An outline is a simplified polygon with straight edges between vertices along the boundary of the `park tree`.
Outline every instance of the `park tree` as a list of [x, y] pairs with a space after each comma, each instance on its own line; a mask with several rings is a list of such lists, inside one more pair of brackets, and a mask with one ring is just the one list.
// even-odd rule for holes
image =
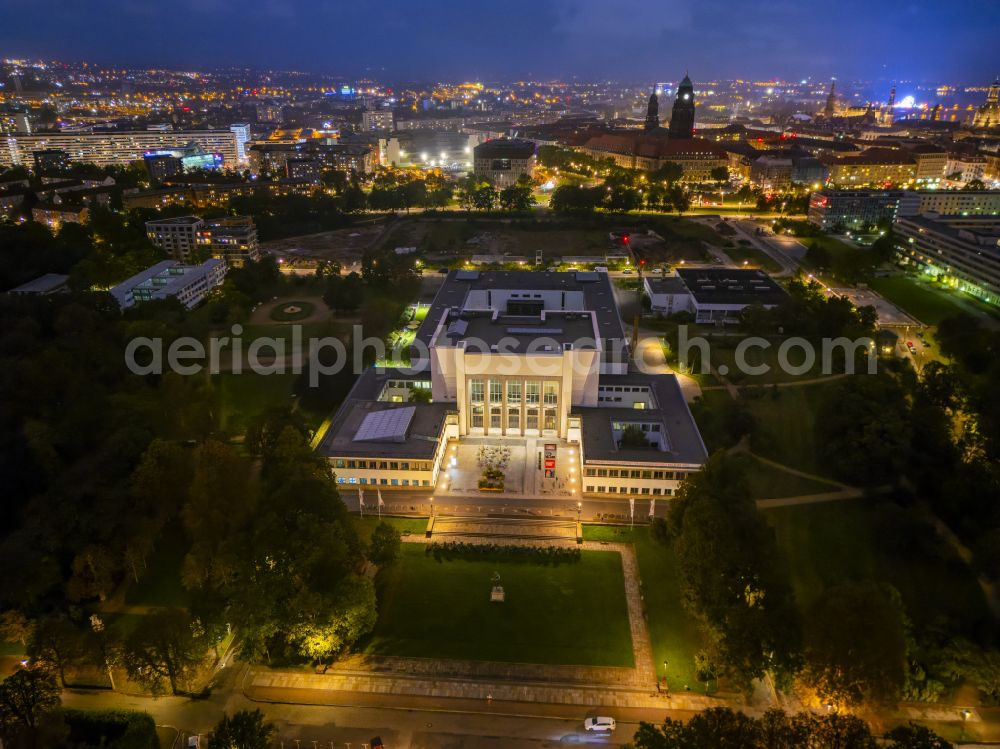
[[254, 490], [250, 482], [248, 465], [229, 446], [214, 440], [208, 440], [196, 449], [194, 460], [194, 471], [188, 499], [180, 512], [192, 546], [185, 559], [182, 575], [186, 587], [218, 586], [229, 582], [236, 573], [238, 534], [254, 507]]
[[212, 731], [208, 739], [208, 749], [269, 749], [276, 729], [272, 723], [264, 719], [264, 715], [260, 709], [236, 711], [231, 717], [226, 713]]
[[487, 183], [477, 187], [471, 197], [473, 207], [481, 211], [492, 211], [497, 207], [499, 199], [499, 194], [493, 186]]
[[398, 557], [401, 545], [401, 536], [399, 531], [390, 524], [384, 521], [380, 521], [373, 531], [368, 548], [368, 559], [373, 563], [380, 566], [388, 565], [395, 561]]
[[673, 209], [680, 215], [681, 215], [689, 209], [691, 204], [690, 197], [686, 190], [679, 185], [673, 185], [668, 192], [669, 201]]
[[650, 173], [648, 178], [650, 182], [656, 182], [665, 183], [667, 187], [671, 187], [683, 177], [683, 168], [681, 164], [674, 162], [665, 162], [662, 166]]
[[507, 187], [500, 191], [499, 196], [499, 203], [501, 208], [506, 211], [515, 211], [522, 212], [530, 210], [534, 202], [530, 186], [515, 185]]
[[724, 674], [746, 690], [769, 669], [785, 676], [794, 672], [799, 665], [801, 637], [800, 622], [785, 569], [780, 560], [773, 534], [752, 499], [746, 483], [745, 467], [737, 458], [720, 451], [709, 458], [703, 470], [687, 478], [671, 506], [670, 521], [685, 604], [707, 624], [717, 645], [717, 661]]
[[828, 391], [818, 410], [817, 429], [821, 442], [827, 446], [828, 463], [834, 475], [841, 480], [863, 486], [876, 486], [897, 481], [904, 466], [911, 438], [911, 412], [905, 388], [893, 377], [883, 372], [876, 375], [848, 377], [838, 381]]
[[67, 583], [67, 594], [71, 601], [79, 601], [94, 598], [105, 600], [114, 587], [118, 567], [113, 556], [108, 548], [99, 544], [90, 544], [80, 551], [72, 561], [72, 575]]
[[885, 737], [888, 741], [885, 745], [891, 749], [951, 749], [952, 744], [929, 729], [913, 723], [897, 727], [887, 733]]
[[727, 166], [719, 166], [711, 169], [710, 174], [711, 179], [717, 183], [720, 188], [729, 181], [729, 171]]
[[20, 610], [11, 608], [4, 611], [0, 616], [0, 638], [9, 642], [19, 642], [26, 647], [34, 629], [34, 623]]
[[873, 582], [843, 584], [826, 590], [809, 615], [806, 627], [805, 663], [801, 678], [823, 701], [854, 708], [863, 705], [892, 705], [898, 698], [905, 681], [906, 641], [903, 616], [894, 598]]
[[0, 683], [0, 729], [4, 738], [15, 744], [22, 740], [26, 746], [33, 747], [37, 745], [38, 734], [60, 702], [59, 694], [60, 690], [55, 677], [48, 669], [42, 666], [32, 666], [18, 669]]
[[133, 631], [124, 640], [121, 656], [123, 664], [131, 679], [155, 694], [163, 694], [168, 686], [171, 694], [180, 694], [194, 670], [204, 657], [206, 649], [203, 639], [196, 634], [197, 628], [188, 614], [181, 609], [165, 609], [142, 617]]
[[51, 614], [42, 617], [37, 621], [29, 643], [28, 653], [33, 660], [46, 665], [58, 675], [61, 686], [67, 687], [66, 671], [80, 664], [86, 652], [85, 633], [65, 616]]

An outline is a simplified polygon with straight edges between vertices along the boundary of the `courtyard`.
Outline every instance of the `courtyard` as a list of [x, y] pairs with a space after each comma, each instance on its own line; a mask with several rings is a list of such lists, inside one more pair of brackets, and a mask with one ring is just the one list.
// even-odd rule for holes
[[[404, 543], [398, 562], [382, 572], [378, 579], [379, 619], [365, 652], [375, 655], [585, 666], [634, 667], [634, 660], [621, 555], [612, 551], [582, 551], [579, 561], [541, 562], [527, 559], [457, 558], [436, 560], [424, 544]], [[505, 592], [505, 602], [490, 602], [493, 575], [498, 573]]]

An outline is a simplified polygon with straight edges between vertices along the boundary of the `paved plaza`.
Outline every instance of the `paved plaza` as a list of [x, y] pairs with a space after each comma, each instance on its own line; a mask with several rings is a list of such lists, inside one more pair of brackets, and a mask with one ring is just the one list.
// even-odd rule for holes
[[831, 288], [827, 292], [847, 298], [856, 307], [872, 306], [876, 309], [880, 326], [915, 326], [922, 327], [921, 323], [871, 289]]
[[[538, 438], [464, 437], [459, 441], [452, 441], [448, 445], [443, 469], [439, 476], [435, 497], [482, 495], [486, 497], [526, 497], [571, 498], [580, 495], [580, 457], [577, 448], [558, 438]], [[504, 474], [504, 488], [502, 492], [481, 492], [478, 486], [486, 462], [491, 460]], [[545, 445], [556, 445], [554, 476], [545, 477]]]

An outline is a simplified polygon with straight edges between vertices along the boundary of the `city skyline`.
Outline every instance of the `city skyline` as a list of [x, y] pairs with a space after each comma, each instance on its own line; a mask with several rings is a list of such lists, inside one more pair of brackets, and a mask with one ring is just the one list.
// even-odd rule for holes
[[[0, 23], [0, 45], [9, 56], [89, 60], [99, 64], [187, 68], [235, 66], [381, 78], [455, 77], [488, 79], [551, 78], [661, 80], [690, 68], [696, 80], [745, 76], [763, 78], [951, 79], [965, 83], [990, 82], [1000, 70], [1000, 54], [991, 43], [991, 33], [1000, 19], [1000, 5], [978, 2], [959, 7], [911, 3], [902, 7], [888, 0], [843, 3], [817, 35], [817, 18], [811, 8], [789, 3], [768, 4], [766, 11], [735, 7], [727, 1], [655, 3], [633, 0], [612, 9], [592, 0], [576, 3], [560, 0], [532, 3], [515, 0], [504, 14], [470, 8], [450, 0], [429, 3], [420, 14], [407, 13], [397, 2], [347, 8], [336, 3], [262, 2], [245, 7], [226, 0], [197, 3], [186, 0], [170, 14], [171, 23], [192, 24], [188, 34], [160, 33], [171, 25], [157, 5], [139, 0], [121, 4], [99, 0], [84, 7], [65, 5], [53, 8], [47, 25], [26, 32], [21, 24]], [[15, 16], [18, 7], [8, 0], [0, 0], [0, 18]]]

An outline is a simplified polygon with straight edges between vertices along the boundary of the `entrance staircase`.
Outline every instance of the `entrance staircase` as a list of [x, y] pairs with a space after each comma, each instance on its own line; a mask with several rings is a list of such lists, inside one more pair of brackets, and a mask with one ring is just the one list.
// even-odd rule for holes
[[515, 539], [525, 541], [566, 541], [576, 543], [579, 539], [578, 523], [571, 520], [549, 519], [528, 519], [505, 517], [469, 517], [437, 515], [428, 526], [428, 537], [432, 539], [447, 540], [476, 539]]

